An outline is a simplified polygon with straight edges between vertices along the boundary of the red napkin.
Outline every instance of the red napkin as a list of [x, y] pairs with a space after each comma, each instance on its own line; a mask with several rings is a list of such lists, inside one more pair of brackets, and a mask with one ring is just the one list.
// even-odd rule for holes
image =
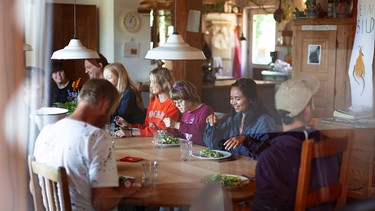
[[136, 157], [126, 156], [122, 158], [120, 158], [120, 161], [129, 162], [137, 162], [142, 160], [142, 158]]

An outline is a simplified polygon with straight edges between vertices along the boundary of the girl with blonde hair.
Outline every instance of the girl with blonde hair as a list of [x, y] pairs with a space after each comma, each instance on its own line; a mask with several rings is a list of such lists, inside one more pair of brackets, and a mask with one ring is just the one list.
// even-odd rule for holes
[[180, 113], [173, 101], [169, 96], [169, 92], [172, 88], [174, 81], [174, 79], [170, 72], [167, 68], [159, 67], [152, 70], [149, 75], [150, 83], [150, 102], [148, 106], [147, 112], [144, 124], [131, 124], [121, 119], [115, 119], [117, 124], [123, 126], [127, 126], [130, 128], [139, 128], [139, 130], [132, 130], [131, 134], [126, 133], [126, 131], [122, 130], [116, 132], [116, 136], [127, 136], [131, 135], [140, 136], [152, 136], [154, 130], [162, 129], [165, 130], [167, 125], [162, 121], [166, 118], [170, 118], [175, 121], [179, 120]]
[[146, 113], [142, 99], [138, 90], [134, 82], [130, 78], [124, 66], [120, 63], [113, 63], [106, 65], [103, 71], [103, 75], [105, 79], [109, 81], [116, 87], [120, 94], [121, 98], [118, 106], [115, 112], [111, 116], [110, 122], [114, 122], [116, 119], [121, 118], [130, 123], [131, 124], [143, 124], [144, 122]]

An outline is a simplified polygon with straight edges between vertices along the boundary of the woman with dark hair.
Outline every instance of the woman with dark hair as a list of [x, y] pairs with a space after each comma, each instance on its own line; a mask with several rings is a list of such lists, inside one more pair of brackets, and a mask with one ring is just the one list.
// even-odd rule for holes
[[277, 128], [274, 121], [265, 111], [258, 95], [257, 86], [255, 82], [251, 79], [245, 78], [241, 78], [231, 85], [230, 98], [230, 104], [232, 105], [231, 114], [225, 122], [221, 124], [217, 123], [217, 117], [213, 114], [207, 117], [206, 122], [208, 123], [205, 130], [204, 141], [209, 148], [216, 149], [225, 149], [235, 154], [239, 154], [251, 157], [257, 160], [262, 150], [263, 151], [269, 145], [267, 140], [271, 137], [269, 133], [275, 132]]

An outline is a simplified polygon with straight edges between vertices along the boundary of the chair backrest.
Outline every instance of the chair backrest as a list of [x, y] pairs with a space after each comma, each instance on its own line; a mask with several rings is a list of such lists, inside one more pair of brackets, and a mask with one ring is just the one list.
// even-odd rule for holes
[[144, 105], [144, 106], [147, 110], [148, 106], [150, 99], [150, 95], [149, 84], [147, 83], [138, 82], [138, 91], [139, 91], [143, 101]]
[[66, 171], [64, 167], [60, 167], [56, 169], [36, 161], [35, 160], [34, 156], [29, 156], [28, 160], [30, 177], [30, 190], [33, 196], [34, 206], [36, 211], [53, 210], [72, 211], [69, 192], [68, 177]]
[[[348, 129], [341, 129], [337, 130], [331, 130], [321, 131], [321, 137], [319, 141], [314, 142], [313, 138], [304, 141], [302, 147], [301, 158], [296, 195], [295, 206], [295, 211], [305, 210], [309, 207], [312, 207], [329, 202], [333, 203], [334, 208], [344, 205], [346, 201], [348, 185], [348, 165], [352, 142], [353, 136], [353, 131]], [[341, 154], [342, 156], [340, 170], [337, 183], [318, 188], [319, 189], [309, 190], [311, 167], [312, 160], [316, 158], [321, 158], [337, 154]]]

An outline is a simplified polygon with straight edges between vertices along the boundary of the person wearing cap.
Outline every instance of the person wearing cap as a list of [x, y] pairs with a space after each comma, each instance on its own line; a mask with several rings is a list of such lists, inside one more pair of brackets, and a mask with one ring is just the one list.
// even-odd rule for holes
[[51, 105], [52, 105], [57, 102], [64, 103], [68, 101], [69, 93], [73, 91], [72, 83], [74, 83], [66, 77], [66, 71], [65, 67], [62, 63], [55, 61], [53, 63], [52, 61], [51, 72], [51, 78], [53, 79], [53, 83], [51, 87], [51, 94], [50, 101]]
[[[282, 83], [276, 93], [275, 98], [276, 108], [281, 118], [283, 131], [270, 141], [270, 147], [263, 152], [258, 161], [256, 168], [256, 192], [253, 200], [252, 211], [265, 210], [293, 210], [295, 201], [302, 144], [303, 141], [310, 138], [315, 138], [317, 141], [320, 136], [319, 132], [308, 126], [311, 119], [314, 108], [313, 101], [313, 96], [319, 88], [319, 83], [318, 79], [312, 76], [305, 76], [297, 80], [289, 80]], [[312, 173], [310, 187], [315, 188], [337, 181], [340, 168], [340, 157], [333, 156], [317, 161], [312, 167]], [[311, 210], [330, 210], [320, 206]]]

